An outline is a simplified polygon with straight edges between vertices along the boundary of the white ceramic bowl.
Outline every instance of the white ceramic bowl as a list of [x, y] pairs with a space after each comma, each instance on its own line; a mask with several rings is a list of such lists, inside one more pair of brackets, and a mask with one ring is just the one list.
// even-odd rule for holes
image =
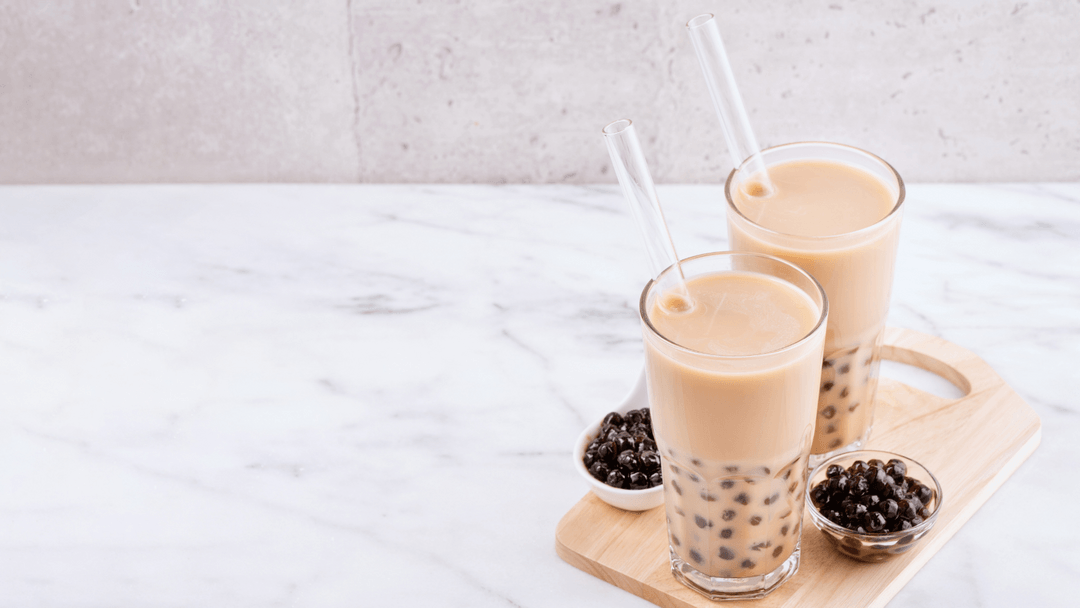
[[[611, 487], [594, 478], [585, 467], [583, 460], [585, 449], [598, 435], [604, 417], [608, 412], [607, 412], [584, 430], [578, 437], [573, 452], [574, 466], [579, 473], [589, 484], [592, 492], [603, 501], [615, 507], [630, 511], [642, 511], [654, 508], [664, 503], [663, 485], [643, 490], [631, 490]], [[620, 405], [611, 410], [621, 414], [631, 410], [648, 407], [644, 368], [642, 370], [634, 387]]]

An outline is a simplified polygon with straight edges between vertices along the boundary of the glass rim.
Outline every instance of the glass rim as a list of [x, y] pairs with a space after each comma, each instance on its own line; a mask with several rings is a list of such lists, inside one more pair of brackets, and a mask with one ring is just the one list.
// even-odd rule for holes
[[[659, 276], [649, 280], [643, 290], [639, 300], [639, 315], [652, 334], [658, 337], [671, 346], [683, 352], [696, 356], [719, 360], [735, 361], [771, 357], [795, 349], [808, 341], [825, 326], [829, 310], [829, 302], [823, 286], [810, 274], [798, 266], [779, 257], [760, 253], [740, 251], [720, 251], [703, 253], [680, 260], [680, 264], [701, 258], [722, 256], [729, 257], [742, 256], [768, 259], [789, 267], [798, 274], [807, 278], [820, 294], [822, 304], [820, 313], [814, 326], [804, 335], [793, 342], [773, 351], [743, 355], [723, 355], [698, 351], [681, 345], [664, 336], [652, 323], [646, 310], [648, 296], [659, 278], [672, 271], [674, 264], [665, 269]], [[801, 291], [806, 291], [789, 281], [773, 275], [767, 275], [790, 284]]]
[[725, 196], [729, 209], [734, 211], [738, 216], [761, 231], [773, 235], [796, 238], [816, 242], [827, 242], [871, 232], [890, 221], [898, 213], [906, 199], [906, 188], [902, 178], [893, 166], [879, 156], [857, 147], [839, 143], [820, 141], [804, 141], [782, 144], [762, 149], [761, 154], [790, 147], [817, 145], [834, 147], [856, 152], [879, 162], [890, 171], [897, 181], [898, 189], [895, 203], [887, 215], [875, 223], [860, 229], [835, 235], [813, 236], [798, 235], [782, 232], [765, 227], [747, 217], [736, 205], [731, 194], [731, 185], [734, 177], [753, 157], [746, 159], [730, 172], [724, 187]]

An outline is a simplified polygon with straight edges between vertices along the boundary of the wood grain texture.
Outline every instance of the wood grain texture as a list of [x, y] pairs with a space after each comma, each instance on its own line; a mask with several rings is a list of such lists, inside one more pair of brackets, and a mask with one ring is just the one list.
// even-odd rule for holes
[[[943, 505], [936, 525], [912, 551], [883, 563], [871, 564], [855, 561], [837, 553], [805, 515], [800, 572], [765, 599], [725, 603], [759, 608], [828, 606], [836, 608], [883, 607], [1036, 449], [1041, 439], [1041, 422], [1033, 410], [978, 356], [944, 340], [909, 330], [887, 328], [882, 357], [919, 367], [946, 377], [967, 394], [955, 400], [941, 398], [889, 379], [882, 379], [878, 389], [874, 428], [868, 447], [907, 455], [931, 469], [943, 487]], [[556, 551], [568, 563], [664, 608], [692, 608], [715, 604], [678, 582], [670, 573], [663, 507], [635, 514], [611, 507], [589, 493], [561, 519], [556, 530]]]

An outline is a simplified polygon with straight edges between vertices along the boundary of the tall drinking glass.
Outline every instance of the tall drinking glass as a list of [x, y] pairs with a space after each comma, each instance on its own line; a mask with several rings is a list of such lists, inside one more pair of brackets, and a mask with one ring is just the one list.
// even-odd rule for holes
[[701, 255], [681, 261], [694, 308], [680, 311], [664, 306], [664, 298], [672, 296], [663, 275], [645, 285], [640, 301], [649, 400], [655, 437], [662, 461], [672, 572], [681, 582], [712, 599], [746, 599], [764, 596], [797, 572], [808, 457], [813, 433], [821, 363], [829, 305], [824, 291], [813, 277], [794, 265], [771, 256], [749, 253], [722, 252]]
[[798, 265], [820, 282], [828, 296], [830, 308], [810, 465], [814, 466], [835, 454], [861, 448], [871, 431], [879, 365], [879, 351], [889, 305], [905, 190], [901, 177], [887, 162], [872, 154], [853, 147], [830, 143], [811, 142], [782, 145], [764, 150], [761, 155], [776, 192], [762, 196], [757, 174], [747, 164], [732, 171], [725, 186], [730, 244], [734, 250], [771, 254]]

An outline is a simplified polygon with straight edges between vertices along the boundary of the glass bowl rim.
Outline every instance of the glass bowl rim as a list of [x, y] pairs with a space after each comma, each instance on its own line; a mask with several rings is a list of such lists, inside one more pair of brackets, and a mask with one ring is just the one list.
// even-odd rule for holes
[[[920, 536], [933, 527], [943, 503], [943, 494], [940, 483], [934, 474], [923, 464], [908, 456], [883, 450], [863, 449], [834, 455], [814, 468], [808, 476], [804, 496], [805, 501], [809, 509], [811, 519], [820, 530], [826, 530], [847, 537], [855, 538], [870, 544], [879, 544], [896, 540], [911, 535]], [[916, 465], [923, 470], [933, 483], [935, 492], [934, 508], [929, 516], [923, 522], [908, 529], [889, 533], [859, 533], [834, 523], [823, 515], [811, 499], [812, 481], [820, 470], [843, 459], [855, 457], [856, 460], [868, 460], [857, 455], [870, 454], [885, 455], [903, 460], [907, 463]], [[922, 478], [917, 478], [922, 484], [927, 485]]]

